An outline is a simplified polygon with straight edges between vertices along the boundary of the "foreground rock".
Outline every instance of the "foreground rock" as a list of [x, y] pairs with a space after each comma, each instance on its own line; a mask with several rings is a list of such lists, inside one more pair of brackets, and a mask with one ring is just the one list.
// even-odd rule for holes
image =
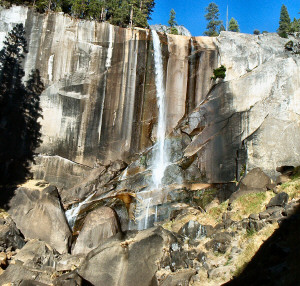
[[42, 271], [39, 269], [34, 269], [30, 267], [24, 266], [22, 262], [16, 260], [15, 264], [11, 264], [4, 272], [0, 277], [0, 285], [51, 285], [52, 277], [54, 273], [54, 271], [50, 270], [46, 271]]
[[107, 207], [102, 207], [95, 210], [88, 214], [85, 219], [84, 224], [80, 232], [78, 237], [74, 248], [72, 252], [74, 254], [84, 253], [86, 254], [90, 251], [97, 247], [104, 240], [114, 235], [120, 231], [118, 219], [115, 212], [111, 208]]
[[166, 256], [172, 242], [176, 242], [175, 237], [169, 232], [160, 227], [146, 230], [138, 233], [134, 232], [123, 237], [118, 235], [108, 240], [88, 254], [86, 261], [79, 270], [79, 275], [88, 281], [95, 285], [99, 285], [112, 286], [112, 285], [125, 286], [134, 285], [145, 286], [154, 285], [156, 271], [162, 266], [167, 257]]
[[10, 247], [13, 249], [19, 249], [23, 247], [25, 243], [24, 239], [20, 232], [17, 228], [14, 222], [11, 218], [11, 217], [8, 216], [4, 218], [0, 218], [0, 243], [1, 251]]
[[232, 194], [229, 201], [231, 203], [238, 198], [246, 194], [267, 191], [267, 187], [271, 185], [271, 181], [270, 177], [263, 172], [260, 168], [254, 168], [243, 177], [240, 182], [238, 191]]
[[59, 255], [58, 252], [49, 245], [43, 241], [40, 241], [36, 239], [29, 241], [18, 253], [14, 258], [17, 262], [18, 261], [22, 262], [24, 266], [30, 267], [34, 269], [44, 269], [48, 267], [50, 267], [54, 268], [56, 264], [58, 255]]
[[35, 238], [40, 239], [48, 243], [60, 253], [64, 253], [68, 252], [71, 238], [71, 233], [65, 217], [65, 215], [60, 202], [57, 189], [53, 186], [50, 186], [40, 191], [23, 188], [20, 188], [15, 191], [15, 195], [10, 202], [10, 208], [9, 212], [13, 219], [16, 223], [17, 227], [27, 239], [33, 239]]

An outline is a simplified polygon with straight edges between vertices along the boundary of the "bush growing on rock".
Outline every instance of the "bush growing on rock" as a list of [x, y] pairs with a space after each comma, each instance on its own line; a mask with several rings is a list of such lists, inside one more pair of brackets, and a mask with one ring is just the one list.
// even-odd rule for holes
[[212, 77], [210, 77], [214, 80], [216, 80], [218, 78], [224, 79], [226, 75], [226, 67], [223, 65], [222, 65], [218, 68], [213, 70], [213, 72], [214, 76]]

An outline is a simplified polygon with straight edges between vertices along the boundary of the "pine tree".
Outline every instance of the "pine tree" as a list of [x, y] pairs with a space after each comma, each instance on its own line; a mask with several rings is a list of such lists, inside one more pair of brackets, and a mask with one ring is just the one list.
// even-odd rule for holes
[[86, 11], [87, 18], [91, 19], [92, 20], [98, 20], [102, 21], [103, 19], [103, 15], [105, 7], [105, 2], [102, 0], [90, 0], [88, 5], [87, 8], [87, 13]]
[[219, 30], [219, 34], [221, 31], [225, 31], [226, 30], [223, 24], [221, 24]]
[[300, 20], [297, 20], [295, 17], [293, 21], [291, 24], [290, 28], [290, 32], [294, 33], [296, 32], [300, 32]]
[[48, 4], [48, 0], [37, 0], [34, 2], [34, 6], [35, 8], [38, 12], [42, 12], [41, 13], [46, 11], [49, 3]]
[[72, 7], [71, 6], [71, 11], [72, 15], [78, 18], [84, 19], [86, 17], [87, 9], [87, 2], [84, 0], [73, 0]]
[[154, 6], [155, 4], [154, 0], [124, 0], [120, 1], [116, 0], [108, 0], [106, 4], [107, 11], [107, 15], [106, 19], [112, 24], [120, 26], [125, 27], [129, 26], [130, 22], [130, 16], [132, 12], [132, 22], [133, 26], [142, 27], [148, 27], [148, 23], [147, 21], [151, 19], [150, 15], [153, 11]]
[[148, 24], [148, 20], [152, 19], [151, 18], [150, 16], [153, 11], [154, 6], [155, 4], [154, 0], [131, 0], [129, 1], [132, 6], [133, 10], [133, 26], [141, 27], [145, 28], [149, 26]]
[[178, 31], [176, 27], [174, 27], [178, 24], [177, 23], [175, 19], [176, 13], [174, 10], [175, 9], [171, 9], [170, 13], [170, 17], [168, 23], [170, 28], [169, 29], [170, 34], [173, 34], [178, 35]]
[[206, 9], [207, 14], [205, 16], [206, 20], [209, 21], [206, 28], [208, 30], [204, 32], [204, 35], [209, 36], [218, 36], [218, 29], [219, 27], [222, 23], [222, 21], [218, 20], [220, 15], [219, 12], [218, 6], [214, 3], [210, 3]]
[[33, 100], [31, 95], [25, 87], [22, 81], [24, 74], [22, 67], [22, 61], [27, 50], [27, 45], [24, 28], [22, 24], [18, 24], [8, 35], [5, 40], [3, 49], [0, 52], [0, 184], [2, 184], [26, 175], [28, 171], [29, 161], [33, 161], [34, 150], [33, 148], [38, 146], [39, 134], [39, 129], [35, 136], [29, 133], [34, 133], [37, 128], [33, 123], [33, 119], [38, 117], [33, 111], [39, 112], [39, 107], [36, 102], [32, 105]]
[[287, 38], [287, 35], [290, 31], [291, 22], [290, 17], [288, 13], [288, 11], [285, 5], [282, 5], [280, 14], [279, 27], [277, 31], [280, 36], [280, 37]]
[[229, 23], [229, 27], [228, 30], [234, 32], [240, 32], [239, 26], [237, 20], [236, 20], [233, 18], [232, 17]]

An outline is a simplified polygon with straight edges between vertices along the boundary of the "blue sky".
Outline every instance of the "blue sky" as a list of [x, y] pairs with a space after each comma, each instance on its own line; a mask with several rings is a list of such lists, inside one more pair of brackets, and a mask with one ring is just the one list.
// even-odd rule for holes
[[220, 14], [220, 19], [223, 20], [225, 27], [226, 19], [226, 8], [228, 2], [229, 10], [229, 21], [232, 16], [238, 21], [241, 32], [252, 34], [255, 29], [262, 31], [275, 32], [277, 31], [280, 14], [281, 5], [285, 3], [292, 21], [295, 17], [300, 19], [300, 0], [287, 0], [283, 1], [279, 0], [263, 0], [259, 1], [249, 0], [218, 0], [214, 1], [194, 0], [156, 0], [154, 11], [151, 16], [152, 20], [148, 22], [151, 24], [163, 24], [167, 25], [169, 18], [170, 11], [173, 7], [176, 13], [176, 20], [179, 25], [183, 25], [191, 32], [193, 36], [201, 36], [206, 28], [207, 22], [204, 17], [206, 13], [205, 10], [209, 3], [214, 2], [219, 6]]

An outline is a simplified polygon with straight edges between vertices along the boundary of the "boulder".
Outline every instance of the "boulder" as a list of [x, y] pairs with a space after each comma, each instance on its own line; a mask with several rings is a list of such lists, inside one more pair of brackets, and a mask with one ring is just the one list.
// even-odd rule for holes
[[287, 175], [279, 175], [276, 179], [276, 184], [279, 185], [280, 185], [287, 182], [291, 180], [289, 176]]
[[212, 239], [205, 244], [205, 248], [208, 250], [212, 249], [212, 250], [216, 252], [225, 253], [227, 250], [229, 246], [232, 239], [232, 237], [229, 233], [225, 232], [219, 232], [221, 233], [216, 233], [213, 239]]
[[202, 225], [199, 222], [191, 220], [185, 224], [179, 231], [178, 233], [181, 235], [183, 235], [191, 239], [200, 239], [206, 236], [206, 227]]
[[31, 267], [24, 266], [22, 262], [18, 261], [17, 261], [13, 265], [12, 262], [0, 277], [0, 285], [51, 285], [52, 279], [52, 277], [54, 273], [54, 271], [50, 269], [44, 269], [42, 272], [39, 268], [39, 270], [32, 269]]
[[220, 266], [222, 267], [215, 268], [209, 271], [208, 272], [208, 277], [211, 279], [216, 279], [220, 278], [225, 279], [229, 279], [231, 275], [232, 274], [230, 274], [233, 269], [233, 267], [231, 266]]
[[73, 271], [72, 272], [66, 273], [55, 279], [54, 278], [53, 285], [54, 286], [92, 286], [92, 284], [88, 282], [78, 275], [77, 272]]
[[170, 286], [177, 285], [188, 286], [192, 276], [196, 274], [196, 270], [192, 269], [184, 269], [171, 273], [162, 281], [157, 285], [164, 286]]
[[14, 259], [22, 262], [24, 266], [29, 267], [35, 269], [47, 269], [50, 267], [54, 269], [56, 265], [57, 262], [58, 252], [54, 249], [48, 244], [43, 241], [37, 240], [39, 239], [35, 239], [28, 242], [27, 243], [17, 254]]
[[17, 228], [14, 222], [11, 218], [10, 216], [5, 216], [7, 217], [0, 218], [0, 246], [4, 249], [11, 247], [13, 248], [11, 249], [19, 249], [23, 247], [25, 243], [23, 236]]
[[287, 193], [283, 192], [280, 193], [276, 195], [276, 196], [272, 198], [266, 206], [267, 210], [268, 208], [277, 207], [285, 207], [285, 206], [288, 201], [289, 197]]
[[241, 190], [252, 189], [257, 189], [266, 190], [267, 188], [271, 183], [271, 179], [259, 168], [254, 168], [243, 177], [240, 182], [240, 188]]
[[50, 186], [40, 191], [23, 188], [18, 188], [10, 202], [10, 208], [9, 212], [15, 222], [17, 227], [27, 239], [33, 239], [35, 238], [40, 239], [48, 243], [59, 252], [62, 253], [68, 252], [71, 237], [71, 233], [63, 209], [61, 205], [57, 188], [54, 186]]
[[1, 268], [5, 268], [7, 265], [7, 256], [5, 252], [0, 252], [0, 266]]
[[277, 167], [276, 170], [278, 172], [284, 175], [291, 175], [293, 172], [295, 168], [294, 166], [279, 166], [281, 167]]
[[87, 215], [84, 221], [84, 224], [80, 232], [73, 250], [72, 251], [73, 254], [85, 253], [85, 254], [99, 246], [102, 241], [114, 235], [120, 231], [119, 223], [118, 219], [114, 210], [108, 207], [101, 207], [95, 210], [94, 210]]
[[266, 219], [271, 215], [266, 211], [264, 211], [259, 213], [259, 217], [261, 220]]
[[57, 258], [55, 268], [58, 271], [63, 271], [61, 272], [70, 271], [74, 269], [74, 268], [78, 268], [83, 262], [85, 258], [85, 255], [83, 254], [72, 255], [68, 254], [64, 254], [62, 255], [61, 255]]
[[249, 215], [249, 219], [254, 220], [259, 220], [259, 214], [253, 214], [255, 213]]
[[108, 239], [95, 249], [88, 254], [86, 260], [78, 271], [79, 275], [94, 285], [100, 285], [111, 286], [115, 285], [122, 286], [136, 285], [143, 286], [150, 286], [155, 280], [155, 273], [166, 258], [166, 253], [165, 251], [169, 249], [171, 244], [175, 242], [176, 238], [168, 231], [160, 227], [156, 227], [139, 232], [129, 232], [124, 236], [120, 233], [115, 236]]
[[299, 202], [300, 204], [299, 200], [298, 202], [291, 202], [285, 206], [283, 213], [284, 216], [288, 216], [288, 217], [294, 214], [299, 206]]
[[253, 230], [258, 231], [260, 230], [266, 226], [266, 223], [262, 221], [254, 220], [250, 220], [247, 229], [250, 230], [255, 229]]

